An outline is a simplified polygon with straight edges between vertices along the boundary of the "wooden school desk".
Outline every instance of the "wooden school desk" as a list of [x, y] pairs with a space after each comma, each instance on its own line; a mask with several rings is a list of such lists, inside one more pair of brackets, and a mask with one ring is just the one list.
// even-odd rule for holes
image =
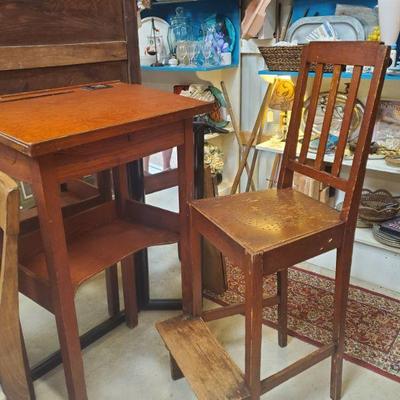
[[[86, 280], [122, 259], [132, 264], [132, 254], [149, 246], [179, 242], [184, 284], [183, 302], [185, 310], [191, 308], [188, 244], [188, 212], [187, 201], [193, 197], [193, 143], [192, 116], [211, 111], [210, 104], [147, 88], [113, 81], [101, 88], [77, 86], [0, 97], [0, 169], [14, 178], [31, 184], [36, 202], [40, 227], [21, 236], [19, 256], [20, 270], [20, 291], [55, 314], [69, 397], [78, 400], [87, 398], [83, 366], [74, 301], [75, 290]], [[178, 146], [179, 190], [180, 212], [176, 214], [129, 199], [127, 184], [126, 163], [174, 146]], [[113, 168], [116, 198], [71, 216], [62, 215], [60, 197], [60, 184], [69, 180]], [[134, 286], [134, 274], [131, 279]]]

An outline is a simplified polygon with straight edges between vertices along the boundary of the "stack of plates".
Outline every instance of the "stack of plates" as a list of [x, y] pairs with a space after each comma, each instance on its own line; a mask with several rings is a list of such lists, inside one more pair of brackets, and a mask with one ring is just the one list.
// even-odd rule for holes
[[376, 224], [374, 224], [373, 229], [373, 234], [375, 239], [379, 242], [388, 246], [399, 248], [400, 248], [400, 238], [389, 234], [380, 230], [380, 225]]

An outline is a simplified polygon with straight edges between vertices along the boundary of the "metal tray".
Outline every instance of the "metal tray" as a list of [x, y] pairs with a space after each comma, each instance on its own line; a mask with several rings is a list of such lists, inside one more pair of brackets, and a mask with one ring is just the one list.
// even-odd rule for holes
[[285, 40], [290, 42], [297, 39], [298, 44], [303, 44], [308, 43], [306, 39], [307, 35], [326, 21], [328, 21], [334, 28], [340, 40], [346, 41], [365, 40], [365, 31], [360, 21], [356, 18], [349, 16], [326, 16], [320, 17], [305, 17], [298, 20], [292, 24], [288, 30]]

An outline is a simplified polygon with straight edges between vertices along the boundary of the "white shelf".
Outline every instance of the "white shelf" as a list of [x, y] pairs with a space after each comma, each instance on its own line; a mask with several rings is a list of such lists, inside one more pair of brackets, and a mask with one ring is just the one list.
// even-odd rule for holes
[[[375, 171], [387, 173], [400, 175], [400, 168], [392, 167], [387, 165], [384, 159], [369, 159], [367, 165], [367, 171]], [[256, 146], [259, 151], [268, 152], [278, 154], [282, 154], [284, 149], [285, 143], [283, 142], [278, 145], [271, 146], [268, 140]], [[334, 154], [329, 154], [324, 156], [324, 161], [328, 163], [333, 163], [334, 159]], [[344, 166], [352, 166], [352, 159], [346, 159], [342, 162]], [[307, 157], [310, 159], [315, 159], [317, 154], [313, 153], [308, 153]], [[298, 155], [300, 152], [300, 144], [298, 147]]]
[[229, 134], [234, 132], [234, 130], [230, 123], [228, 126], [223, 129], [225, 129], [229, 132], [225, 133], [214, 133], [206, 134], [204, 137], [205, 140], [211, 140], [219, 137], [223, 137], [229, 135]]
[[400, 254], [400, 249], [398, 248], [385, 245], [377, 241], [374, 237], [371, 228], [357, 228], [356, 230], [355, 241], [362, 244], [367, 245], [395, 253]]

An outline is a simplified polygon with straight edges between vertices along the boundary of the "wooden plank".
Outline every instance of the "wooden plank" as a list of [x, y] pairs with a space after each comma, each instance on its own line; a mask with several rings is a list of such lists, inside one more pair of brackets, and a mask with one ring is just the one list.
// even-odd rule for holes
[[156, 324], [156, 326], [168, 349], [185, 376], [199, 400], [209, 400], [248, 399], [250, 394], [249, 390], [245, 383], [243, 374], [212, 334], [203, 320], [199, 318], [191, 319], [181, 316]]
[[31, 271], [27, 267], [26, 269], [23, 265], [19, 265], [18, 272], [18, 287], [20, 292], [38, 304], [39, 304], [49, 312], [54, 313], [52, 301], [51, 286], [49, 280], [43, 278], [36, 275]]
[[0, 143], [0, 170], [16, 180], [20, 180], [29, 183], [32, 181], [31, 176], [31, 162], [30, 158], [23, 154], [19, 153], [19, 152]]
[[[117, 219], [107, 224], [79, 234], [75, 234], [67, 239], [67, 245], [69, 253], [69, 269], [74, 289], [90, 278], [102, 271], [108, 266], [110, 266], [139, 250], [155, 245], [170, 244], [176, 242], [178, 238], [173, 234], [167, 231], [148, 227], [143, 225], [133, 224], [120, 219]], [[48, 280], [47, 263], [45, 257], [45, 253], [39, 249], [39, 253], [33, 254], [24, 253], [24, 249], [21, 249], [21, 264], [41, 279]]]
[[140, 202], [130, 199], [126, 200], [125, 208], [126, 218], [130, 219], [132, 222], [144, 224], [156, 228], [169, 230], [175, 233], [179, 233], [180, 229], [179, 220], [179, 216], [177, 213], [154, 206]]
[[64, 87], [68, 85], [81, 85], [96, 82], [113, 81], [117, 80], [122, 81], [127, 81], [127, 61], [116, 61], [112, 62], [105, 62], [94, 64], [88, 64], [72, 65], [60, 67], [53, 67], [36, 69], [18, 70], [3, 71], [0, 75], [0, 94], [8, 94]]
[[146, 194], [149, 194], [163, 190], [174, 187], [178, 185], [178, 170], [176, 169], [169, 170], [154, 174], [146, 175], [144, 179], [145, 191]]
[[317, 170], [307, 165], [301, 164], [295, 161], [291, 160], [288, 163], [287, 167], [293, 171], [297, 172], [301, 174], [317, 180], [342, 191], [346, 191], [348, 186], [348, 181], [332, 175], [326, 172]]
[[333, 354], [335, 346], [334, 344], [330, 344], [322, 347], [309, 355], [294, 363], [288, 367], [265, 379], [261, 381], [262, 393], [265, 393], [271, 390], [275, 387], [292, 378], [297, 375], [316, 364], [327, 358]]
[[309, 62], [329, 64], [353, 65], [372, 66], [376, 65], [377, 61], [376, 56], [382, 43], [376, 42], [363, 42], [360, 46], [360, 42], [352, 41], [339, 41], [337, 42], [329, 42], [329, 51], [326, 51], [326, 43], [322, 42], [311, 42], [308, 46], [308, 52], [307, 56]]
[[[103, 201], [99, 195], [85, 199], [80, 198], [76, 197], [69, 192], [61, 192], [61, 196], [62, 212], [64, 219], [70, 216], [99, 205]], [[20, 235], [39, 229], [39, 222], [37, 214], [37, 208], [36, 207], [26, 210], [22, 210], [20, 214]]]
[[[234, 304], [225, 306], [215, 309], [204, 311], [202, 314], [202, 319], [207, 322], [219, 319], [228, 317], [239, 314], [243, 314], [245, 311], [245, 302], [240, 304]], [[280, 300], [279, 296], [274, 296], [269, 298], [263, 299], [263, 307], [269, 307], [280, 304]]]
[[78, 41], [103, 41], [120, 40], [124, 38], [123, 20], [124, 16], [121, 0], [93, 0], [87, 1], [65, 0], [60, 1], [56, 0], [2, 0], [0, 8], [0, 23], [1, 29], [0, 46], [7, 46], [25, 44], [49, 44], [72, 43]]
[[292, 241], [288, 241], [284, 244], [270, 250], [264, 254], [264, 274], [269, 275], [285, 268], [288, 268], [300, 262], [304, 262], [311, 258], [336, 248], [340, 245], [342, 236], [344, 231], [344, 224], [342, 223], [331, 228], [319, 231], [317, 230], [311, 234], [296, 238]]
[[68, 44], [42, 45], [16, 46], [12, 46], [0, 47], [0, 71], [62, 66], [114, 61], [127, 60], [127, 55], [126, 42], [122, 41], [115, 41], [111, 42], [74, 43]]
[[182, 128], [177, 124], [171, 124], [149, 131], [145, 129], [136, 132], [98, 141], [94, 143], [89, 143], [66, 150], [55, 154], [56, 159], [58, 174], [60, 181], [65, 181], [66, 179], [80, 177], [88, 174], [117, 166], [143, 157], [154, 152], [162, 151], [182, 142], [183, 138]]

